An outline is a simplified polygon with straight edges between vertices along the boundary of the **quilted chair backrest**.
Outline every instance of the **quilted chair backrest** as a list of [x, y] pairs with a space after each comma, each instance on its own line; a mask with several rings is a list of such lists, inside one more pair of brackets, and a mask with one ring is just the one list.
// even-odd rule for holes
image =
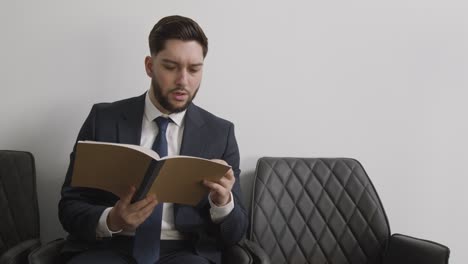
[[254, 185], [251, 212], [251, 220], [250, 239], [259, 244], [271, 258], [272, 263], [353, 264], [380, 263], [382, 254], [390, 233], [387, 219], [379, 198], [365, 171], [357, 160], [342, 158], [277, 158], [265, 157], [258, 161]]
[[0, 255], [12, 247], [26, 240], [39, 237], [39, 215], [36, 188], [35, 169], [34, 159], [31, 153], [18, 151], [12, 151], [0, 150], [0, 246]]

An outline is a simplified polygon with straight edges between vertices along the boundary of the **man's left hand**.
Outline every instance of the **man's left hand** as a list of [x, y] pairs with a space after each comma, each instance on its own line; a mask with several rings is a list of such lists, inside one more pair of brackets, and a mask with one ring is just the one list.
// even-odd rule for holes
[[[231, 168], [222, 178], [217, 181], [213, 182], [205, 180], [203, 182], [204, 185], [210, 189], [210, 196], [211, 200], [215, 205], [220, 206], [224, 206], [230, 202], [231, 192], [233, 186], [235, 182], [234, 172]], [[229, 165], [223, 160], [213, 159], [213, 161], [226, 165]]]

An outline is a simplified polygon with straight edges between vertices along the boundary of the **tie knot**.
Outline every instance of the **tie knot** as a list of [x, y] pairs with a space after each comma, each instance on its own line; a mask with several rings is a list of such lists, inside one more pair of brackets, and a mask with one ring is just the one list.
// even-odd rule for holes
[[155, 121], [160, 131], [164, 131], [165, 132], [169, 123], [171, 120], [170, 118], [162, 117], [164, 116], [160, 116], [156, 118], [155, 118], [154, 122]]

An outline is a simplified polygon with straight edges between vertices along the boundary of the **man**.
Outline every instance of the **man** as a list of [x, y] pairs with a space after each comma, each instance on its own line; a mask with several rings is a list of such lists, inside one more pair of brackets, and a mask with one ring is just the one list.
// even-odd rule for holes
[[239, 152], [235, 137], [233, 124], [211, 114], [192, 103], [198, 91], [202, 78], [204, 60], [208, 49], [207, 39], [203, 31], [195, 21], [182, 16], [170, 16], [162, 19], [155, 25], [149, 36], [150, 55], [145, 58], [146, 73], [151, 79], [150, 89], [143, 95], [112, 103], [95, 104], [79, 133], [78, 140], [89, 140], [135, 144], [155, 149], [165, 155], [188, 155], [211, 159], [231, 165], [232, 169], [219, 181], [202, 183], [210, 190], [210, 194], [196, 206], [163, 203], [158, 203], [157, 197], [149, 195], [145, 199], [131, 203], [135, 188], [130, 186], [127, 194], [121, 197], [102, 191], [70, 187], [75, 149], [72, 153], [59, 204], [59, 216], [64, 229], [70, 234], [62, 251], [62, 257], [73, 263], [220, 263], [223, 249], [238, 242], [246, 232], [248, 222], [245, 210], [242, 205], [239, 181]]

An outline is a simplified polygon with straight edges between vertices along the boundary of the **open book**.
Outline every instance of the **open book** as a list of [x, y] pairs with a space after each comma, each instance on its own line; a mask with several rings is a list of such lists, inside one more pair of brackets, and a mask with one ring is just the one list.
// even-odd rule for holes
[[129, 191], [130, 186], [136, 186], [136, 192], [132, 200], [136, 201], [142, 199], [149, 193], [155, 194], [159, 202], [165, 202], [195, 205], [208, 193], [208, 189], [202, 184], [203, 180], [215, 181], [223, 177], [230, 167], [213, 161], [201, 158], [188, 156], [175, 156], [160, 158], [156, 152], [150, 149], [135, 145], [89, 141], [79, 141], [77, 145], [71, 185], [73, 187], [84, 187], [100, 189], [111, 192], [120, 197]]

